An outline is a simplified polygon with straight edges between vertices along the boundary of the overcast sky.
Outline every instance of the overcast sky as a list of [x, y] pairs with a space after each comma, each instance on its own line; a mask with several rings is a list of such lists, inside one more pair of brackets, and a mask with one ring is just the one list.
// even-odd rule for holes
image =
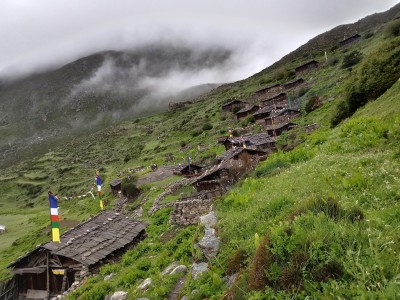
[[398, 0], [253, 0], [123, 0], [0, 0], [0, 74], [24, 72], [60, 65], [97, 51], [126, 49], [148, 42], [160, 40], [177, 40], [181, 42], [187, 41], [198, 45], [224, 45], [238, 50], [246, 59], [248, 67], [234, 76], [240, 79], [246, 77], [266, 67], [318, 34], [344, 23], [352, 23], [372, 13], [385, 11], [396, 4]]

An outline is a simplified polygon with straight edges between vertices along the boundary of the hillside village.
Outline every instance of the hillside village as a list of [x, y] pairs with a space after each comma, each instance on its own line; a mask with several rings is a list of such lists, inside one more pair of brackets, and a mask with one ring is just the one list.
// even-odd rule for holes
[[[28, 249], [27, 253], [6, 263], [13, 275], [0, 285], [0, 299], [42, 299], [46, 298], [89, 299], [209, 299], [251, 299], [273, 299], [266, 293], [278, 293], [284, 298], [293, 295], [301, 299], [312, 293], [327, 297], [351, 276], [359, 280], [358, 275], [324, 248], [327, 233], [312, 233], [315, 243], [300, 228], [324, 226], [333, 233], [340, 222], [347, 222], [338, 236], [352, 235], [345, 229], [360, 226], [359, 231], [367, 230], [365, 209], [349, 204], [349, 197], [368, 192], [372, 183], [361, 172], [363, 167], [374, 169], [375, 165], [369, 162], [365, 147], [349, 146], [345, 138], [354, 138], [340, 131], [330, 133], [323, 109], [333, 110], [333, 100], [327, 97], [335, 92], [322, 90], [328, 85], [333, 91], [335, 84], [327, 82], [339, 69], [321, 54], [317, 57], [304, 57], [293, 62], [283, 78], [266, 73], [269, 80], [259, 79], [244, 93], [240, 82], [228, 87], [219, 87], [210, 94], [210, 98], [170, 105], [168, 114], [176, 117], [172, 132], [179, 137], [175, 140], [159, 126], [165, 120], [158, 116], [135, 121], [104, 133], [110, 144], [101, 157], [96, 155], [103, 150], [92, 140], [85, 140], [88, 156], [86, 160], [71, 152], [68, 165], [60, 166], [57, 179], [31, 177], [37, 182], [50, 181], [60, 187], [60, 207], [75, 217], [90, 205], [88, 219], [63, 231], [60, 243], [49, 242], [49, 233], [41, 234], [40, 245]], [[108, 165], [99, 171], [105, 174], [107, 207], [101, 212], [89, 193], [79, 188], [93, 170]], [[346, 54], [357, 49], [360, 42], [367, 49], [369, 40], [359, 33], [349, 31], [345, 39], [336, 40], [333, 52]], [[388, 141], [369, 146], [393, 154], [398, 128], [398, 114], [394, 122], [385, 123], [384, 133], [375, 139]], [[400, 294], [395, 272], [379, 266], [385, 280], [369, 281], [372, 298], [380, 294], [381, 285], [390, 286], [392, 295]], [[324, 188], [340, 185], [345, 194], [326, 195], [310, 182], [311, 176], [322, 176]], [[27, 170], [34, 171], [62, 161], [56, 153], [51, 153], [34, 162]], [[348, 156], [358, 155], [360, 170], [354, 169], [341, 176], [340, 169], [349, 164]], [[387, 251], [398, 251], [397, 243], [384, 240], [380, 250], [372, 254], [377, 257]], [[2, 173], [3, 191], [19, 179], [19, 175]], [[341, 164], [332, 176], [318, 173], [326, 161], [332, 166]], [[194, 128], [184, 140], [180, 137], [179, 129], [190, 123]], [[371, 119], [371, 126], [364, 130], [373, 137], [380, 121]], [[350, 245], [345, 255], [357, 255], [362, 247]], [[139, 140], [117, 153], [118, 140], [123, 144], [133, 140]], [[346, 70], [334, 79], [341, 83], [351, 72]], [[59, 181], [82, 175], [77, 181], [63, 185]], [[309, 198], [302, 207], [293, 195]], [[86, 174], [79, 174], [76, 164], [85, 164]], [[148, 134], [155, 138], [142, 145], [140, 139]], [[217, 119], [224, 128], [205, 125]], [[305, 100], [313, 100], [312, 109], [305, 111]], [[205, 109], [203, 117], [187, 114]], [[279, 175], [293, 167], [293, 175], [285, 173], [279, 183]], [[197, 123], [201, 120], [206, 123], [199, 133]], [[69, 150], [80, 146], [78, 141], [72, 141]], [[394, 93], [397, 102], [399, 86], [397, 81]], [[336, 244], [332, 244], [337, 253], [344, 251]], [[352, 284], [353, 296], [361, 296], [356, 289]], [[363, 126], [349, 121], [344, 126]], [[232, 224], [236, 218], [239, 223], [236, 230]], [[326, 158], [326, 152], [339, 156]], [[394, 164], [388, 173], [395, 174]], [[319, 160], [307, 166], [314, 157]], [[392, 257], [388, 261], [393, 265], [396, 259]], [[256, 203], [260, 199], [269, 205]], [[302, 97], [312, 90], [308, 98]], [[340, 98], [342, 91], [334, 95]]]

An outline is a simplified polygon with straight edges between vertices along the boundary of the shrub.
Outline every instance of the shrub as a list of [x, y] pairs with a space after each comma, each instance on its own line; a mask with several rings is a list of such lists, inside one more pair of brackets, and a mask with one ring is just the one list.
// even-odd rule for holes
[[305, 106], [305, 111], [308, 113], [312, 112], [314, 110], [320, 106], [321, 104], [321, 102], [320, 97], [319, 97], [315, 95], [315, 96], [310, 97], [310, 98], [307, 102]]
[[242, 249], [239, 250], [235, 252], [235, 253], [229, 260], [226, 272], [227, 275], [232, 275], [240, 271], [240, 269], [244, 266], [247, 255], [246, 251]]
[[335, 198], [329, 197], [325, 199], [320, 196], [316, 196], [308, 200], [306, 204], [306, 209], [316, 214], [323, 212], [326, 216], [332, 219], [337, 220], [339, 219], [342, 214], [342, 210], [339, 204]]
[[241, 108], [239, 107], [234, 107], [232, 111], [233, 114], [235, 114], [239, 111], [240, 111]]
[[344, 272], [341, 264], [335, 261], [331, 261], [324, 265], [319, 265], [315, 267], [311, 270], [312, 275], [314, 280], [318, 282], [322, 282], [332, 278], [335, 279], [342, 277]]
[[135, 197], [139, 194], [140, 190], [137, 188], [136, 184], [133, 180], [127, 181], [129, 180], [124, 180], [122, 183], [122, 193], [127, 197]]
[[400, 36], [400, 20], [396, 20], [394, 21], [389, 23], [386, 28], [386, 35], [389, 37], [396, 37]]
[[335, 56], [333, 56], [329, 58], [328, 61], [328, 65], [330, 66], [334, 66], [338, 64], [339, 62], [339, 58]]
[[362, 59], [363, 55], [360, 51], [356, 50], [355, 50], [344, 56], [342, 64], [342, 68], [345, 69], [345, 68], [349, 68], [359, 63]]
[[192, 131], [191, 136], [193, 137], [200, 136], [198, 135], [202, 134], [203, 130], [201, 129], [196, 129]]
[[370, 100], [374, 100], [380, 96], [398, 80], [398, 71], [400, 67], [400, 45], [397, 39], [394, 39], [381, 46], [378, 50], [367, 57], [360, 66], [356, 75], [349, 78], [345, 85], [345, 89], [346, 93], [345, 98], [345, 103], [341, 103], [337, 106], [336, 111], [331, 120], [331, 124], [334, 126], [340, 123], [345, 118], [352, 115], [357, 109], [365, 104]]
[[213, 125], [209, 123], [205, 123], [202, 128], [204, 130], [202, 131], [207, 131], [212, 129], [213, 127]]
[[353, 222], [360, 221], [364, 220], [365, 216], [363, 210], [359, 207], [354, 207], [347, 211], [346, 214], [346, 218]]
[[266, 270], [273, 262], [273, 258], [271, 252], [267, 248], [269, 241], [268, 237], [264, 237], [256, 251], [254, 255], [250, 271], [249, 278], [249, 290], [263, 290], [268, 283], [268, 279], [266, 274]]
[[295, 266], [289, 265], [283, 270], [279, 279], [279, 282], [281, 286], [285, 289], [297, 288], [301, 285], [302, 279], [301, 275], [301, 271], [297, 268]]
[[255, 117], [253, 115], [249, 115], [249, 117], [248, 115], [245, 121], [246, 125], [255, 123]]

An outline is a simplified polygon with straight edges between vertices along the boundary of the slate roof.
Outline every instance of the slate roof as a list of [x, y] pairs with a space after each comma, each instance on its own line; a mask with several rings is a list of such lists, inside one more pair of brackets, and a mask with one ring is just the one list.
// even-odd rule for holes
[[309, 65], [318, 65], [319, 63], [319, 62], [315, 60], [311, 60], [313, 61], [310, 61], [299, 66], [295, 68], [295, 71], [299, 71], [298, 70]]
[[277, 84], [272, 85], [258, 90], [254, 92], [257, 93], [269, 90], [276, 87], [280, 86], [281, 85], [277, 83]]
[[249, 105], [245, 107], [238, 111], [236, 114], [242, 113], [250, 111], [255, 107], [259, 107], [255, 105]]
[[[193, 182], [193, 184], [203, 180], [204, 179], [211, 176], [212, 175], [216, 173], [218, 173], [225, 169], [227, 169], [227, 165], [225, 163], [221, 162], [220, 164], [216, 165], [213, 166], [208, 169]], [[218, 177], [218, 174], [217, 175]]]
[[298, 78], [300, 79], [297, 79], [287, 82], [283, 84], [284, 88], [288, 88], [286, 87], [293, 85], [291, 84], [302, 83], [304, 82], [304, 79], [302, 78]]
[[342, 44], [346, 44], [348, 41], [361, 38], [361, 35], [357, 34], [355, 34], [351, 36], [347, 38], [346, 38], [339, 42], [342, 46]]
[[103, 211], [103, 212], [70, 230], [64, 233], [61, 237], [61, 243], [49, 242], [39, 246], [34, 250], [11, 264], [13, 266], [39, 249], [46, 249], [50, 251], [54, 254], [70, 258], [87, 266], [93, 265], [106, 257], [115, 251], [124, 247], [135, 239], [149, 224], [134, 220], [129, 216], [112, 211]]
[[279, 94], [264, 100], [262, 100], [263, 104], [265, 102], [268, 102], [275, 99], [285, 96], [287, 96], [287, 94], [285, 93], [281, 93]]
[[287, 123], [283, 123], [277, 124], [274, 126], [270, 125], [266, 126], [266, 130], [271, 130], [275, 129], [275, 130], [285, 127], [285, 126], [292, 127], [296, 126], [296, 124], [289, 122]]
[[[201, 166], [199, 166], [191, 163], [190, 166], [192, 168], [196, 169], [196, 170], [204, 168]], [[183, 166], [182, 166], [180, 170], [178, 171], [181, 172], [189, 168], [189, 165], [187, 164]]]
[[240, 100], [234, 99], [236, 100], [233, 100], [224, 104], [222, 104], [222, 107], [225, 107], [230, 105], [234, 103], [238, 103], [247, 104], [247, 102]]
[[237, 155], [238, 155], [243, 152], [247, 152], [251, 154], [263, 154], [267, 152], [249, 148], [237, 147], [235, 148], [230, 149], [223, 154], [216, 158], [217, 161], [221, 161], [222, 162], [231, 159]]
[[265, 107], [260, 109], [254, 113], [252, 114], [255, 116], [260, 114], [267, 113], [271, 112], [273, 109], [273, 107]]

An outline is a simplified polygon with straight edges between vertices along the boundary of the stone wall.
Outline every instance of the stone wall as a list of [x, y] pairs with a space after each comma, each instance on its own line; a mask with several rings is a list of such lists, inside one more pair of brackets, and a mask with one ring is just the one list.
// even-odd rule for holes
[[200, 220], [200, 216], [204, 215], [209, 213], [212, 207], [213, 201], [214, 203], [214, 198], [208, 199], [196, 198], [198, 199], [193, 199], [182, 201], [175, 202], [173, 211], [171, 213], [169, 222], [172, 223], [185, 226], [192, 224], [197, 224]]

